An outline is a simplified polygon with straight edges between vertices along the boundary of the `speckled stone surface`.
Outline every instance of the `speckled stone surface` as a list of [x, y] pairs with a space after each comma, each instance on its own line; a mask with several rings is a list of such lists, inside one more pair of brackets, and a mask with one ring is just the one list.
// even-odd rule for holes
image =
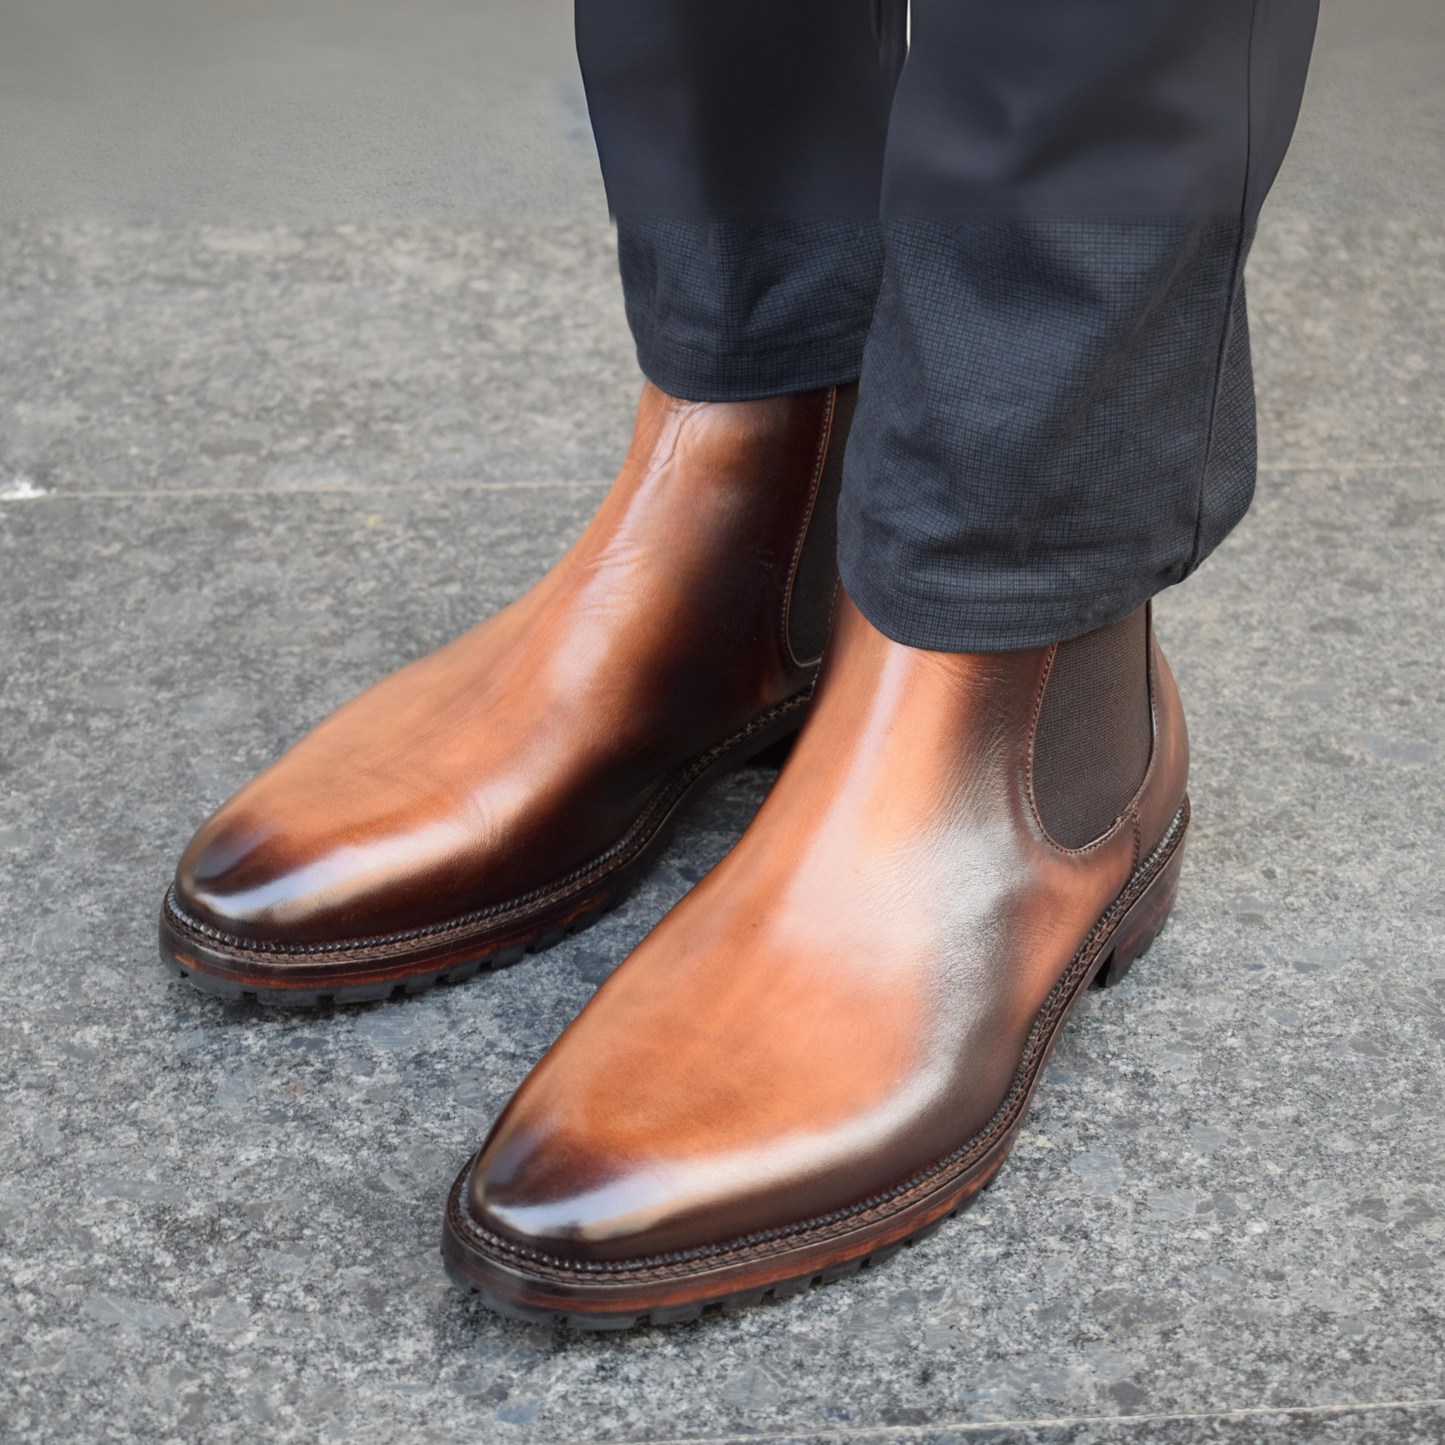
[[640, 386], [615, 275], [615, 247], [604, 217], [600, 221], [458, 230], [441, 227], [135, 227], [103, 221], [0, 221], [5, 270], [0, 302], [0, 374], [7, 378], [0, 475], [62, 493], [307, 491], [462, 483], [527, 483], [611, 477], [627, 440], [628, 411]]
[[[1312, 178], [1318, 125], [1267, 216], [1251, 271], [1264, 459], [1256, 508], [1195, 580], [1158, 600], [1158, 625], [1192, 720], [1194, 825], [1179, 907], [1163, 937], [1118, 990], [1091, 995], [1069, 1030], [1017, 1151], [979, 1207], [885, 1266], [785, 1303], [669, 1328], [602, 1337], [506, 1323], [448, 1284], [436, 1250], [444, 1191], [520, 1078], [629, 948], [736, 839], [771, 779], [752, 769], [714, 792], [634, 899], [587, 935], [510, 970], [399, 1003], [299, 1013], [220, 1004], [167, 977], [154, 958], [155, 907], [179, 849], [205, 813], [316, 719], [376, 676], [446, 640], [540, 576], [583, 524], [625, 449], [635, 374], [601, 218], [372, 224], [11, 217], [0, 230], [0, 1306], [0, 1441], [768, 1441], [1152, 1445], [1400, 1445], [1445, 1437], [1445, 410], [1445, 219], [1414, 205], [1346, 213]], [[1305, 118], [1348, 114], [1343, 84]]]

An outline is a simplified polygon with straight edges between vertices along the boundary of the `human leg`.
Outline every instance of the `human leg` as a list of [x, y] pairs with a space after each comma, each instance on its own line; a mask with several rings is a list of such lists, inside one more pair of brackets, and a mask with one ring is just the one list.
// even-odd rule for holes
[[[664, 843], [674, 821], [710, 782], [797, 727], [806, 707], [834, 588], [836, 498], [857, 373], [882, 261], [876, 214], [887, 108], [902, 36], [897, 0], [811, 0], [790, 9], [749, 1], [735, 13], [662, 0], [580, 0], [578, 34], [610, 197], [618, 214], [624, 287], [648, 386], [627, 465], [602, 510], [562, 563], [525, 597], [454, 643], [378, 684], [331, 717], [209, 819], [186, 850], [161, 911], [162, 957], [204, 989], [289, 1003], [368, 998], [463, 977], [581, 928], [623, 897]], [[826, 198], [826, 216], [768, 218], [768, 194]], [[763, 39], [749, 90], [718, 84]], [[740, 214], [710, 221], [719, 205]]]
[[889, 110], [903, 53], [906, 0], [739, 0], [705, 7], [678, 0], [577, 0], [578, 49], [611, 209], [616, 217], [624, 297], [643, 372], [664, 391], [697, 400], [739, 400], [855, 381], [876, 300], [883, 259], [878, 210]]
[[914, 0], [914, 48], [896, 96], [883, 187], [886, 269], [867, 353], [840, 514], [841, 572], [854, 600], [887, 635], [912, 645], [955, 650], [1014, 649], [1077, 635], [1126, 615], [1195, 569], [1247, 510], [1254, 482], [1254, 403], [1242, 272], [1259, 207], [1284, 155], [1300, 100], [1314, 26], [1315, 0], [1231, 0], [1203, 7], [1175, 0], [1043, 0], [1009, 8]]
[[[1043, 120], [1029, 145], [991, 132], [989, 99], [1022, 103], [1008, 55], [1029, 59], [1027, 24], [1069, 19], [1061, 7], [930, 4], [915, 11], [915, 44], [958, 32], [918, 21], [1011, 17], [1023, 26], [975, 79], [986, 93], [952, 130], [936, 117], [918, 129], [940, 171], [932, 198], [885, 182], [886, 280], [865, 357], [840, 519], [844, 584], [814, 710], [778, 782], [741, 841], [628, 958], [529, 1077], [452, 1190], [443, 1230], [449, 1267], [504, 1312], [598, 1328], [690, 1318], [709, 1305], [794, 1293], [919, 1239], [986, 1185], [1006, 1155], [1059, 1029], [1090, 983], [1115, 981], [1149, 945], [1170, 910], [1189, 820], [1187, 736], [1177, 694], [1153, 635], [1146, 598], [1189, 571], [1243, 509], [1254, 462], [1240, 268], [1273, 154], [1251, 117], [1292, 113], [1313, 16], [1307, 5], [1190, 7], [1169, 0], [1079, 9], [1086, 17], [1156, 22], [1137, 45], [1136, 24], [1103, 27], [1117, 48], [1031, 58]], [[950, 167], [976, 151], [979, 173], [962, 185]], [[1131, 103], [1120, 100], [1120, 75], [1137, 82]]]

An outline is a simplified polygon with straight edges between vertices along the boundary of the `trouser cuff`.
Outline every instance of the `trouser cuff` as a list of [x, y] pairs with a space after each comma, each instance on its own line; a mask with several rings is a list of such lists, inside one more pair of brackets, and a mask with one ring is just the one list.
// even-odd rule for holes
[[779, 221], [739, 220], [684, 221], [623, 218], [618, 223], [619, 260], [628, 318], [643, 373], [666, 393], [695, 401], [741, 401], [846, 383], [858, 378], [882, 272], [883, 248], [877, 222], [827, 219]]

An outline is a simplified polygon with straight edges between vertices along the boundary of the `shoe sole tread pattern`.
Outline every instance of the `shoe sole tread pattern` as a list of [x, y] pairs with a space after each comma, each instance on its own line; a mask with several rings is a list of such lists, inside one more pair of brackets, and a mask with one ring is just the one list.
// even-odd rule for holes
[[770, 1298], [779, 1303], [885, 1263], [906, 1249], [937, 1234], [947, 1220], [958, 1217], [994, 1181], [992, 1175], [964, 1203], [900, 1240], [849, 1261], [761, 1288], [697, 1300], [679, 1306], [656, 1308], [638, 1313], [597, 1315], [521, 1304], [491, 1290], [461, 1270], [443, 1250], [443, 1264], [454, 1285], [466, 1293], [478, 1295], [487, 1308], [507, 1318], [527, 1323], [563, 1324], [579, 1330], [596, 1332], [624, 1330], [649, 1324], [658, 1325], [691, 1322], [712, 1311], [727, 1314], [759, 1306]]
[[[364, 1002], [419, 993], [441, 983], [461, 983], [484, 969], [501, 969], [587, 929], [625, 901], [668, 844], [684, 814], [718, 781], [785, 743], [795, 732], [811, 699], [811, 688], [772, 709], [673, 775], [624, 837], [596, 859], [562, 881], [476, 915], [401, 934], [289, 949], [276, 945], [259, 947], [188, 918], [175, 902], [173, 888], [167, 890], [162, 903], [159, 946], [162, 963], [199, 990], [233, 1000], [251, 997], [263, 1005], [297, 1007]], [[417, 966], [435, 959], [432, 969]]]
[[[460, 1173], [449, 1195], [441, 1249], [449, 1273], [458, 1286], [479, 1292], [490, 1309], [532, 1322], [564, 1320], [580, 1329], [621, 1329], [649, 1321], [656, 1324], [696, 1317], [707, 1309], [788, 1296], [875, 1264], [935, 1232], [990, 1184], [1006, 1158], [1055, 1045], [1076, 1005], [1095, 980], [1111, 985], [1123, 979], [1133, 961], [1144, 955], [1167, 919], [1176, 889], [1190, 813], [1187, 796], [1164, 838], [1092, 930], [1038, 1014], [1011, 1089], [988, 1126], [951, 1155], [887, 1194], [827, 1217], [685, 1255], [581, 1267], [512, 1244], [480, 1228], [468, 1216], [461, 1202], [474, 1160]], [[782, 1265], [781, 1277], [737, 1282], [744, 1287], [701, 1292], [696, 1299], [608, 1310], [606, 1296], [687, 1287], [705, 1256], [706, 1271], [746, 1275]], [[819, 1262], [791, 1274], [785, 1269], [788, 1253], [819, 1256]]]

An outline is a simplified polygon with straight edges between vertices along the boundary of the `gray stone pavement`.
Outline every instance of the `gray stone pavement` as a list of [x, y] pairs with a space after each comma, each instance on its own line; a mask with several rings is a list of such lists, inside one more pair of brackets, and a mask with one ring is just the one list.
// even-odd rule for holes
[[[1445, 112], [1427, 81], [1445, 62], [1445, 21], [1423, 2], [1329, 7], [1303, 127], [1251, 263], [1264, 461], [1255, 510], [1195, 580], [1159, 599], [1158, 622], [1192, 719], [1196, 821], [1179, 909], [1162, 939], [1118, 990], [1092, 996], [1071, 1027], [1018, 1150], [980, 1207], [888, 1265], [791, 1302], [672, 1328], [596, 1337], [505, 1323], [449, 1287], [435, 1251], [445, 1187], [529, 1066], [634, 943], [734, 840], [770, 781], [757, 769], [717, 790], [630, 904], [585, 936], [507, 971], [401, 1003], [301, 1013], [222, 1005], [167, 977], [153, 960], [155, 907], [178, 850], [206, 812], [332, 705], [504, 603], [552, 563], [583, 523], [622, 454], [637, 380], [613, 279], [610, 235], [580, 138], [558, 6], [416, 4], [399, 30], [381, 6], [252, 6], [254, 30], [228, 30], [215, 92], [237, 104], [232, 124], [117, 136], [108, 169], [82, 151], [109, 119], [151, 105], [167, 69], [63, 103], [79, 63], [146, 36], [55, 40], [102, 7], [52, 0], [0, 15], [0, 62], [52, 97], [16, 139], [14, 87], [1, 87], [0, 290], [0, 1125], [0, 1439], [22, 1441], [561, 1441], [1032, 1442], [1410, 1442], [1445, 1438], [1445, 447]], [[304, 132], [313, 159], [370, 150], [315, 194], [294, 155], [195, 187], [207, 153], [229, 164], [285, 120], [305, 122], [306, 77], [357, 114]], [[510, 105], [537, 162], [523, 182], [473, 142]], [[426, 115], [396, 130], [386, 76], [436, 78]], [[125, 0], [158, 33], [175, 5]], [[392, 167], [413, 161], [415, 194], [448, 202], [413, 206]], [[205, 35], [169, 39], [199, 65]], [[473, 93], [468, 66], [506, 77]]]

